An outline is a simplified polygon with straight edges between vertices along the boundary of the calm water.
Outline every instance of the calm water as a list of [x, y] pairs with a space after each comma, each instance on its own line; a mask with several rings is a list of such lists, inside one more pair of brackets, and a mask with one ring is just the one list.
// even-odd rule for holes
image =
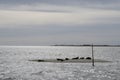
[[93, 68], [90, 63], [41, 63], [28, 61], [28, 60], [33, 59], [52, 59], [69, 57], [70, 58], [79, 56], [80, 57], [84, 57], [91, 56], [91, 47], [63, 47], [45, 46], [36, 46], [38, 47], [32, 46], [25, 46], [27, 47], [19, 46], [1, 46], [0, 49], [0, 80], [120, 80], [120, 47], [96, 47], [94, 48], [95, 58], [100, 59], [109, 60], [113, 62], [111, 63], [95, 63], [95, 67]]

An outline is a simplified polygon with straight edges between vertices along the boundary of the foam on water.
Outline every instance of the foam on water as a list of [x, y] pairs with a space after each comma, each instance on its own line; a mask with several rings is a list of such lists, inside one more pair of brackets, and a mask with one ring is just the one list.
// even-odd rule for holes
[[94, 50], [95, 54], [95, 58], [109, 60], [113, 61], [113, 63], [96, 63], [94, 69], [91, 65], [91, 63], [42, 63], [27, 61], [30, 59], [52, 59], [69, 57], [70, 58], [79, 56], [88, 57], [86, 56], [91, 56], [91, 48], [89, 47], [62, 47], [44, 46], [40, 46], [36, 47], [30, 46], [32, 47], [28, 47], [18, 46], [20, 47], [14, 46], [1, 46], [0, 49], [0, 80], [120, 80], [120, 48], [118, 47], [95, 47]]

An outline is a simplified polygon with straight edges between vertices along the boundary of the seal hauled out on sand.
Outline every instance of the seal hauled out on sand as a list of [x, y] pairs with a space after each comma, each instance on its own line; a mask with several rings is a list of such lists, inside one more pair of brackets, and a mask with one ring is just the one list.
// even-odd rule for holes
[[74, 57], [76, 58], [72, 58], [73, 60], [78, 59], [80, 58], [78, 57]]
[[87, 60], [91, 60], [93, 58], [90, 57], [86, 57]]
[[63, 61], [65, 60], [61, 59], [57, 58], [57, 61]]
[[37, 60], [39, 62], [44, 62], [44, 60], [39, 60], [41, 59]]
[[65, 60], [69, 60], [69, 58], [65, 58]]
[[80, 57], [80, 59], [86, 59], [84, 57]]

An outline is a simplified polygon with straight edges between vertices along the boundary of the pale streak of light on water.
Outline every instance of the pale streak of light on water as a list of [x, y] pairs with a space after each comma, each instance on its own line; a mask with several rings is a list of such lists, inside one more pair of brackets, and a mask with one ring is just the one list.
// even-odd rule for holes
[[120, 80], [120, 47], [96, 47], [94, 48], [95, 58], [100, 59], [109, 60], [114, 62], [110, 63], [95, 63], [95, 67], [93, 68], [90, 63], [41, 63], [28, 61], [28, 60], [33, 59], [48, 59], [63, 58], [68, 57], [70, 58], [79, 56], [88, 57], [86, 56], [91, 56], [91, 47], [63, 47], [45, 46], [36, 46], [38, 47], [32, 46], [25, 46], [27, 47], [19, 46], [1, 46], [0, 49], [0, 80]]

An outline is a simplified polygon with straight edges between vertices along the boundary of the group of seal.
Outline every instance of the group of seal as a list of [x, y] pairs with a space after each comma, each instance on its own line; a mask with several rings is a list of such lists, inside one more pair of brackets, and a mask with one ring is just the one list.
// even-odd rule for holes
[[[56, 58], [57, 61], [61, 61], [61, 62], [65, 61], [74, 60], [91, 60], [93, 58], [89, 57], [84, 58], [86, 57], [75, 57], [73, 58], [66, 58], [62, 59], [60, 58]], [[49, 63], [49, 60], [37, 59], [39, 60], [33, 60], [31, 61], [43, 62], [47, 62], [48, 61]]]
[[93, 58], [89, 57], [84, 58], [86, 57], [75, 57], [71, 59], [69, 58], [62, 59], [58, 58], [55, 60], [60, 61], [71, 60], [75, 60], [82, 59], [91, 60]]

